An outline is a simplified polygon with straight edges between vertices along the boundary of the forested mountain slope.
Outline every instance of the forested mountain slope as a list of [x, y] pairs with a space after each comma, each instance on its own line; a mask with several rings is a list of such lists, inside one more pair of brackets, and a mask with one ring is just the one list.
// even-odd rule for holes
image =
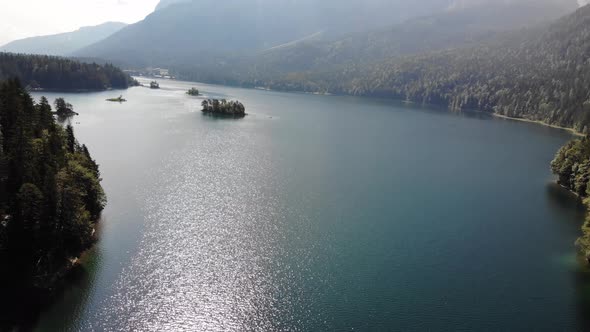
[[54, 55], [64, 56], [95, 43], [106, 38], [126, 26], [126, 23], [112, 22], [108, 22], [97, 26], [84, 27], [72, 32], [43, 36], [33, 37], [14, 41], [5, 45], [0, 47], [0, 51], [5, 52], [33, 54]]
[[429, 0], [422, 2], [371, 0], [362, 1], [354, 0], [297, 0], [193, 0], [191, 1], [170, 1], [162, 2], [157, 10], [142, 21], [127, 27], [104, 40], [75, 53], [76, 56], [101, 58], [118, 63], [124, 63], [134, 67], [186, 65], [205, 62], [215, 62], [219, 56], [242, 56], [300, 39], [321, 31], [328, 38], [355, 31], [391, 25], [412, 17], [428, 14], [445, 9], [453, 1], [449, 0]]
[[352, 62], [369, 63], [395, 56], [411, 55], [430, 51], [475, 45], [495, 37], [498, 33], [521, 28], [551, 21], [575, 11], [578, 7], [575, 1], [557, 2], [553, 0], [521, 1], [512, 2], [493, 1], [469, 6], [456, 4], [443, 12], [428, 16], [415, 18], [388, 28], [353, 34], [333, 41], [318, 39], [305, 40], [282, 47], [273, 48], [261, 53], [255, 60], [254, 64], [259, 72], [268, 71], [301, 71]]
[[253, 79], [249, 84], [277, 89], [388, 97], [446, 106], [455, 109], [475, 109], [510, 116], [542, 121], [549, 124], [570, 127], [584, 133], [590, 133], [590, 6], [585, 6], [574, 13], [560, 19], [549, 26], [518, 31], [483, 45], [471, 48], [446, 50], [428, 54], [391, 59], [374, 64], [351, 64], [323, 71], [291, 73], [267, 80]]
[[83, 63], [68, 59], [50, 56], [34, 55], [27, 55], [7, 53], [0, 53], [0, 81], [13, 78], [18, 78], [24, 85], [33, 88], [68, 91], [87, 90], [124, 89], [136, 83], [131, 77], [116, 67], [109, 64], [101, 65], [93, 63]]

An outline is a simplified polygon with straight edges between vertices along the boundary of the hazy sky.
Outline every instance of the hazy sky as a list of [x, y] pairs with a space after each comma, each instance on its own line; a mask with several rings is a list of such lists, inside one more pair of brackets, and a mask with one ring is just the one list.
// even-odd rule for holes
[[153, 11], [159, 0], [0, 0], [0, 46], [10, 41], [27, 37], [73, 31], [82, 26], [97, 25], [109, 21], [118, 21], [128, 23], [133, 23], [142, 19]]

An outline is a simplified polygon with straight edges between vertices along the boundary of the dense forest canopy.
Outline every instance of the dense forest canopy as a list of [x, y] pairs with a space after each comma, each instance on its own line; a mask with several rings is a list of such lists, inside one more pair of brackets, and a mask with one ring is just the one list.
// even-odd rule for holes
[[[586, 205], [590, 206], [590, 135], [582, 139], [573, 140], [560, 149], [551, 165], [553, 173], [557, 175], [559, 184], [575, 193], [585, 200]], [[577, 242], [578, 248], [590, 263], [590, 216], [589, 214], [582, 229], [583, 233]]]
[[237, 117], [243, 117], [246, 115], [245, 110], [245, 106], [241, 102], [237, 101], [228, 101], [224, 99], [220, 100], [216, 99], [207, 99], [202, 101], [202, 112], [205, 114], [222, 116]]
[[93, 63], [83, 63], [73, 60], [58, 57], [38, 55], [29, 55], [6, 53], [0, 53], [0, 81], [17, 77], [24, 85], [34, 89], [42, 89], [68, 91], [119, 89], [125, 89], [135, 84], [134, 80], [120, 69], [110, 64], [100, 65]]
[[[0, 281], [2, 285], [33, 287], [45, 289], [52, 286], [58, 276], [71, 264], [70, 259], [76, 257], [93, 242], [93, 225], [103, 209], [106, 199], [100, 183], [100, 174], [97, 163], [92, 159], [86, 146], [77, 142], [72, 126], [62, 127], [54, 119], [50, 102], [43, 98], [36, 104], [17, 80], [10, 80], [0, 85], [0, 272]], [[72, 107], [60, 99], [57, 106]]]

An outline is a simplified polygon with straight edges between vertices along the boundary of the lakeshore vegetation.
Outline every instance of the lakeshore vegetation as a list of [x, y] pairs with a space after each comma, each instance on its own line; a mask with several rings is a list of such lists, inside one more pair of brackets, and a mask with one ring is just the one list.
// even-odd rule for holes
[[187, 92], [188, 95], [193, 96], [199, 96], [200, 94], [199, 90], [193, 87], [194, 88], [189, 89]]
[[[560, 149], [551, 164], [552, 172], [558, 176], [558, 183], [562, 186], [578, 195], [584, 202], [586, 206], [590, 209], [590, 135], [583, 138], [572, 140]], [[586, 218], [585, 222], [582, 228], [582, 234], [576, 243], [581, 253], [590, 264], [590, 213]]]
[[124, 89], [139, 84], [120, 69], [110, 64], [99, 65], [95, 63], [85, 63], [55, 56], [14, 54], [10, 53], [0, 53], [0, 81], [17, 77], [23, 85], [32, 90], [84, 91], [98, 91], [112, 89]]
[[[92, 158], [87, 147], [77, 141], [72, 126], [63, 127], [56, 122], [49, 101], [43, 97], [36, 103], [17, 80], [8, 80], [0, 85], [0, 272], [0, 281], [4, 286], [46, 290], [52, 288], [57, 280], [68, 270], [74, 259], [93, 244], [94, 225], [106, 203], [105, 194], [100, 184], [101, 180], [98, 165]], [[56, 103], [57, 110], [64, 108], [73, 112], [72, 106], [60, 98]]]
[[224, 99], [220, 100], [216, 99], [207, 99], [202, 102], [202, 112], [205, 114], [218, 116], [233, 117], [243, 117], [246, 115], [245, 110], [245, 106], [241, 102], [237, 101], [228, 101]]

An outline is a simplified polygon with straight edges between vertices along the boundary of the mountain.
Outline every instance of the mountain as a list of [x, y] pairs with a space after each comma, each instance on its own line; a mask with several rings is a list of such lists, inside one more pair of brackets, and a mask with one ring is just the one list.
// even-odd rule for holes
[[220, 55], [250, 54], [279, 45], [292, 42], [320, 32], [327, 39], [348, 33], [387, 26], [415, 16], [428, 14], [445, 9], [451, 0], [430, 0], [412, 3], [407, 1], [377, 0], [360, 1], [356, 0], [222, 0], [191, 0], [183, 1], [162, 1], [157, 10], [142, 21], [127, 27], [104, 40], [75, 53], [76, 56], [89, 57], [98, 57], [135, 66], [168, 66], [212, 59]]
[[183, 3], [193, 1], [191, 0], [161, 0], [158, 4], [155, 10], [157, 11], [165, 8], [171, 5], [179, 3]]
[[108, 37], [126, 26], [124, 23], [113, 22], [109, 22], [97, 26], [83, 27], [73, 32], [64, 33], [52, 35], [33, 37], [15, 41], [0, 47], [0, 51], [7, 52], [33, 54], [60, 55], [67, 55], [84, 47], [88, 46]]
[[553, 0], [517, 1], [463, 1], [454, 1], [444, 12], [424, 17], [415, 18], [389, 28], [353, 34], [333, 41], [327, 41], [321, 38], [310, 38], [266, 50], [257, 55], [254, 65], [260, 70], [273, 71], [301, 71], [326, 68], [324, 67], [349, 62], [373, 62], [394, 56], [401, 56], [436, 50], [474, 45], [497, 36], [499, 33], [551, 21], [576, 10], [578, 6], [575, 0], [567, 2]]
[[477, 46], [445, 50], [417, 55], [391, 58], [374, 63], [351, 63], [321, 70], [283, 74], [263, 79], [255, 78], [242, 84], [261, 86], [274, 89], [385, 97], [443, 106], [456, 110], [478, 110], [516, 118], [521, 118], [574, 129], [585, 134], [590, 134], [590, 6], [585, 6], [551, 24], [507, 33]]

